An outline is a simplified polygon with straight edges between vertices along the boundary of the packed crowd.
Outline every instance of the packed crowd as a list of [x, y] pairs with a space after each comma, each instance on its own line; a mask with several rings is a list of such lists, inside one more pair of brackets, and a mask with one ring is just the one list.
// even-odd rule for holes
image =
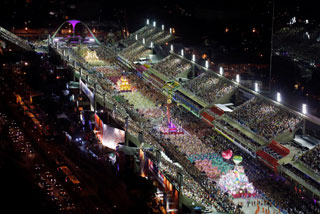
[[97, 56], [101, 59], [106, 60], [110, 58], [115, 56], [115, 52], [111, 49], [105, 46], [97, 46], [99, 47], [95, 48], [95, 50], [97, 54]]
[[156, 70], [167, 76], [167, 77], [171, 79], [175, 77], [179, 74], [189, 71], [190, 68], [191, 70], [191, 63], [190, 63], [186, 61], [181, 58], [174, 55], [170, 55], [160, 61], [155, 65], [152, 67]]
[[136, 35], [138, 36], [138, 40], [142, 38], [141, 35], [145, 35], [144, 34], [149, 28], [148, 26], [144, 26], [144, 27], [139, 29], [139, 30], [134, 33], [129, 35], [130, 36], [126, 38], [121, 41], [120, 42], [124, 44], [124, 45], [128, 47], [129, 46], [130, 46], [136, 42]]
[[301, 159], [302, 163], [303, 162], [309, 167], [316, 173], [319, 175], [320, 175], [320, 145], [318, 145], [309, 151], [303, 154], [300, 159]]
[[223, 81], [214, 75], [209, 73], [202, 73], [197, 77], [189, 81], [185, 84], [182, 86], [185, 88], [190, 91], [190, 92], [203, 99], [208, 104], [212, 103], [217, 99], [231, 92], [235, 87], [235, 86]]
[[[210, 154], [221, 154], [222, 151], [232, 148], [235, 153], [243, 154], [237, 147], [231, 144], [224, 138], [209, 127], [198, 118], [189, 112], [182, 108], [174, 106], [170, 108], [173, 122], [184, 128], [190, 135], [165, 136], [161, 135], [157, 129], [148, 129], [142, 125], [141, 127], [146, 128], [145, 133], [149, 133], [145, 137], [146, 142], [155, 142], [156, 147], [160, 144], [161, 146], [172, 160], [177, 161], [182, 165], [186, 174], [185, 182], [189, 184], [189, 187], [184, 194], [208, 206], [214, 203], [218, 207], [224, 207], [224, 211], [234, 212], [235, 207], [230, 198], [216, 187], [215, 181], [206, 177], [201, 171], [206, 170], [199, 170], [200, 166], [195, 166], [188, 158], [188, 156], [199, 154], [203, 155]], [[251, 179], [255, 181], [256, 186], [260, 187], [269, 197], [274, 199], [277, 204], [281, 204], [282, 207], [286, 207], [296, 199], [291, 197], [279, 197], [274, 190], [277, 186], [273, 186], [273, 182], [268, 182], [267, 186], [261, 178], [265, 178], [267, 172], [254, 165], [254, 161], [249, 161], [244, 158], [243, 165], [247, 168], [246, 172]], [[140, 92], [146, 97], [154, 102], [156, 106], [165, 103], [166, 98], [147, 84], [145, 84], [134, 76], [130, 74], [131, 83], [137, 86]], [[136, 111], [141, 117], [144, 113], [138, 110], [130, 100], [129, 105], [124, 106], [128, 113]], [[135, 128], [135, 120], [129, 123], [130, 130]], [[175, 167], [171, 166], [166, 170], [171, 174], [175, 173], [171, 171]], [[141, 131], [140, 128], [136, 127], [135, 136]], [[276, 117], [282, 119], [292, 115], [285, 115]], [[288, 120], [289, 127], [295, 121]], [[248, 113], [243, 113], [246, 115], [259, 105], [251, 108]], [[206, 167], [210, 168], [210, 165], [203, 164], [201, 167]], [[194, 188], [200, 185], [203, 189], [203, 191], [198, 188]], [[144, 100], [133, 101], [136, 102], [144, 103]], [[298, 204], [291, 207], [302, 207]], [[253, 119], [254, 122], [261, 122], [264, 120], [258, 121]], [[249, 120], [252, 117], [248, 116], [246, 120]], [[277, 113], [283, 113], [279, 109]], [[276, 107], [271, 107], [271, 109], [276, 109]], [[246, 112], [246, 107], [242, 111]], [[293, 119], [297, 120], [300, 118], [293, 118]], [[146, 121], [147, 124], [152, 121]], [[262, 118], [271, 116], [269, 115]], [[275, 127], [280, 127], [276, 125]]]
[[236, 135], [242, 138], [245, 142], [249, 143], [252, 147], [256, 149], [261, 146], [260, 144], [243, 133], [236, 128], [232, 126], [228, 123], [225, 121], [221, 119], [217, 121], [219, 123], [226, 128], [233, 133], [232, 136], [236, 136]]
[[120, 56], [121, 55], [126, 59], [131, 62], [133, 61], [132, 59], [138, 54], [144, 51], [145, 50], [145, 46], [139, 43], [134, 43], [134, 44], [125, 49], [120, 52]]
[[288, 130], [292, 130], [302, 121], [301, 117], [296, 116], [284, 110], [272, 103], [266, 101], [261, 98], [254, 97], [238, 107], [231, 113], [229, 115], [235, 120], [247, 127], [251, 130], [255, 132], [269, 140], [273, 139], [274, 137], [283, 132]]

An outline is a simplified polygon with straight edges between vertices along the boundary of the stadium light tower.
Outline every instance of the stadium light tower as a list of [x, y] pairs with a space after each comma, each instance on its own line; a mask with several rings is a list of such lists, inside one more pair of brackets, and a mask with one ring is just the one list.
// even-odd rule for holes
[[277, 102], [279, 102], [280, 104], [281, 100], [281, 95], [278, 91], [277, 94]]
[[156, 27], [156, 21], [153, 22], [153, 27]]
[[238, 73], [236, 76], [236, 82], [239, 83], [240, 83], [240, 77]]
[[143, 43], [144, 45], [145, 43], [145, 39], [144, 37], [142, 41]]
[[184, 56], [184, 51], [185, 50], [181, 49], [181, 56]]
[[169, 29], [170, 34], [172, 34], [172, 28]]
[[164, 29], [164, 25], [162, 25], [162, 32]]
[[171, 52], [175, 51], [174, 50], [172, 43], [170, 47]]
[[135, 38], [137, 41], [138, 39], [138, 35], [136, 33]]
[[307, 114], [307, 105], [306, 104], [302, 104], [302, 112], [303, 114]]
[[219, 73], [221, 74], [219, 75], [223, 75], [223, 71], [224, 73], [223, 68], [224, 67], [220, 67]]
[[149, 25], [149, 19], [147, 19], [146, 24]]
[[255, 91], [258, 92], [259, 92], [259, 90], [258, 83], [255, 83]]
[[205, 66], [208, 70], [209, 66], [209, 62], [210, 61], [206, 60], [205, 65]]
[[195, 62], [195, 55], [193, 53], [192, 57], [192, 61]]
[[153, 42], [151, 42], [150, 47], [153, 48]]

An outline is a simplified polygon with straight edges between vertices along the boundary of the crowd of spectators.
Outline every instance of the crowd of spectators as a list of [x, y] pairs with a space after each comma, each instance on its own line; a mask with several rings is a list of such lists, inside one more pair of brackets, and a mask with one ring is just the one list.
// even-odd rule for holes
[[124, 49], [120, 52], [121, 57], [122, 56], [129, 61], [132, 61], [132, 59], [136, 54], [141, 52], [141, 51], [145, 50], [145, 46], [140, 43], [137, 42], [130, 46]]
[[203, 73], [201, 74], [197, 77], [187, 82], [183, 85], [184, 88], [188, 90], [193, 94], [200, 98], [205, 102], [208, 104], [212, 103], [217, 99], [231, 92], [235, 87], [235, 86], [229, 83], [225, 82], [219, 78], [212, 74], [207, 72], [208, 73]]
[[229, 114], [233, 119], [237, 121], [241, 124], [247, 127], [252, 131], [264, 137], [268, 140], [272, 139], [282, 132], [292, 130], [296, 128], [296, 127], [302, 120], [301, 118], [286, 111], [272, 103], [266, 101], [261, 98], [255, 97], [249, 100], [235, 109], [234, 111]]
[[190, 69], [191, 69], [191, 63], [186, 61], [181, 58], [177, 56], [173, 55], [170, 54], [170, 55], [166, 57], [153, 66], [154, 69], [160, 72], [165, 75], [169, 78], [171, 79], [175, 77], [179, 74], [186, 72]]
[[303, 154], [300, 158], [303, 163], [304, 163], [316, 173], [319, 175], [320, 175], [320, 146], [318, 143], [318, 145], [314, 147], [314, 148]]
[[148, 31], [149, 27], [150, 26], [144, 26], [144, 27], [139, 29], [139, 30], [134, 33], [130, 34], [129, 37], [127, 37], [120, 41], [123, 44], [127, 47], [132, 45], [133, 44], [137, 41], [136, 39], [136, 35], [138, 36], [138, 40], [142, 38], [141, 36], [145, 34]]
[[[188, 156], [195, 154], [211, 154], [209, 153], [221, 154], [221, 152], [231, 148], [235, 153], [244, 156], [243, 166], [245, 166], [248, 177], [254, 182], [255, 186], [262, 190], [279, 205], [284, 208], [292, 209], [294, 210], [306, 206], [299, 203], [293, 204], [296, 199], [289, 194], [290, 191], [276, 182], [265, 179], [269, 174], [245, 154], [206, 124], [192, 114], [181, 107], [174, 106], [170, 107], [172, 122], [187, 131], [182, 135], [172, 135], [166, 136], [162, 134], [153, 126], [160, 121], [147, 119], [143, 125], [139, 125], [138, 115], [143, 118], [143, 113], [137, 109], [130, 102], [119, 105], [123, 107], [128, 115], [134, 115], [138, 120], [130, 119], [128, 131], [135, 136], [140, 132], [146, 133], [144, 137], [145, 141], [151, 144], [158, 149], [164, 150], [173, 161], [177, 161], [183, 167], [184, 179], [186, 186], [183, 190], [184, 195], [193, 199], [207, 207], [214, 205], [218, 211], [226, 211], [230, 213], [235, 213], [235, 206], [229, 196], [221, 191], [216, 185], [214, 179], [208, 179], [192, 162], [188, 160]], [[231, 115], [234, 119], [242, 118], [242, 113], [245, 121], [254, 127], [264, 127], [262, 123], [266, 121], [266, 126], [272, 125], [271, 129], [284, 130], [295, 126], [299, 123], [300, 119], [290, 114], [271, 104], [264, 103], [253, 97], [254, 101], [250, 100], [239, 107]], [[226, 93], [231, 92], [233, 86], [227, 84], [203, 74], [202, 80], [198, 82], [193, 83], [191, 88], [197, 92], [199, 84], [203, 92], [208, 94], [208, 89], [217, 91], [211, 95], [218, 97]], [[129, 77], [131, 83], [146, 97], [150, 100], [155, 103], [155, 106], [161, 105], [164, 113], [166, 110], [164, 105], [166, 98], [148, 84], [146, 84], [135, 76], [131, 75]], [[177, 75], [172, 67], [178, 68], [181, 63], [181, 59], [177, 66], [174, 62], [179, 58], [173, 57], [169, 60], [170, 56], [164, 59], [170, 64], [161, 63], [157, 64], [161, 69], [156, 69], [168, 75]], [[171, 175], [175, 180], [178, 168], [173, 164], [169, 162], [164, 164], [163, 171]], [[163, 113], [161, 120], [164, 124], [157, 125], [165, 125], [166, 115]], [[123, 122], [124, 118], [116, 114], [116, 117]], [[270, 121], [270, 118], [275, 118], [277, 122]], [[216, 86], [211, 88], [211, 87], [205, 84], [211, 84]], [[99, 71], [104, 72], [104, 67]], [[107, 67], [105, 72], [109, 72]], [[247, 106], [250, 101], [250, 107]], [[152, 126], [146, 126], [151, 123]], [[280, 190], [280, 193], [274, 190]], [[210, 82], [206, 82], [209, 78]], [[317, 153], [319, 157], [319, 149]]]
[[236, 135], [238, 136], [244, 140], [246, 142], [250, 144], [251, 144], [252, 147], [256, 149], [261, 146], [260, 144], [253, 139], [249, 137], [242, 132], [237, 129], [237, 128], [232, 126], [228, 123], [225, 121], [221, 119], [216, 122], [219, 123], [223, 126], [228, 130], [232, 132], [234, 137]]
[[310, 177], [305, 175], [304, 173], [290, 164], [286, 164], [286, 165], [281, 166], [284, 167], [288, 170], [292, 172], [296, 176], [303, 180], [305, 183], [309, 184], [312, 189], [320, 191], [320, 184], [316, 181]]

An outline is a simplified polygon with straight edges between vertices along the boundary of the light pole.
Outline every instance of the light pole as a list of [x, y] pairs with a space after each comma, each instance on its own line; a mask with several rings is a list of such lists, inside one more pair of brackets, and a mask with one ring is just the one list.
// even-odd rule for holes
[[274, 18], [275, 4], [275, 0], [273, 0], [273, 4], [272, 17], [271, 35], [270, 51], [270, 64], [269, 68], [270, 66], [269, 75], [269, 93], [271, 92], [271, 88], [272, 76], [272, 61], [273, 45], [273, 39], [274, 23]]

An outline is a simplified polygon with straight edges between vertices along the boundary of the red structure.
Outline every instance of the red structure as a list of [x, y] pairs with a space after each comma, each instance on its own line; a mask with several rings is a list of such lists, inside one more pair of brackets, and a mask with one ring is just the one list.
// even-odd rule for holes
[[221, 109], [215, 106], [213, 106], [210, 110], [214, 113], [220, 116], [224, 114], [224, 111]]
[[277, 168], [279, 165], [277, 160], [270, 155], [264, 151], [262, 150], [260, 150], [256, 152], [258, 159], [268, 167], [273, 170], [273, 171], [277, 173]]
[[268, 146], [270, 148], [279, 154], [279, 155], [283, 156], [283, 157], [288, 155], [289, 153], [290, 155], [290, 151], [289, 149], [285, 147], [273, 140], [272, 141]]

